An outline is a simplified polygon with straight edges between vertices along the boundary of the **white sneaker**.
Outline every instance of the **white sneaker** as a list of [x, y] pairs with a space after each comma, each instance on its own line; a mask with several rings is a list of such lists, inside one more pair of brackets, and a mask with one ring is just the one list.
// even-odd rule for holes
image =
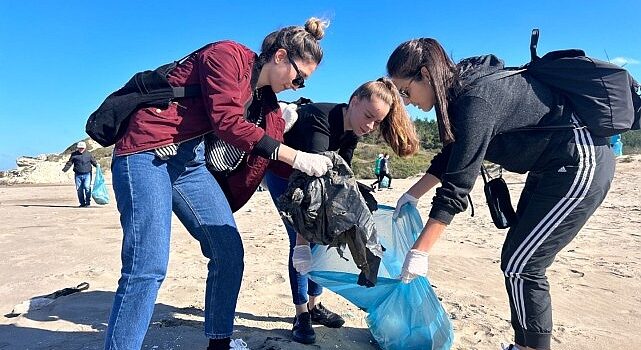
[[520, 349], [516, 346], [511, 344], [506, 345], [502, 343], [501, 344], [501, 350], [518, 350]]
[[246, 342], [239, 338], [240, 339], [231, 339], [230, 344], [230, 350], [250, 350]]

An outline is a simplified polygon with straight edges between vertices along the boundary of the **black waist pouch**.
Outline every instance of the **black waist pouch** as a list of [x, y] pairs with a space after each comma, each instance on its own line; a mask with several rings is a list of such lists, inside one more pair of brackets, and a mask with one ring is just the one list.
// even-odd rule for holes
[[497, 228], [504, 229], [513, 226], [517, 221], [517, 217], [512, 205], [509, 190], [505, 182], [502, 177], [502, 170], [500, 176], [492, 179], [489, 174], [486, 168], [482, 165], [481, 173], [485, 184], [484, 189], [486, 200], [493, 222]]

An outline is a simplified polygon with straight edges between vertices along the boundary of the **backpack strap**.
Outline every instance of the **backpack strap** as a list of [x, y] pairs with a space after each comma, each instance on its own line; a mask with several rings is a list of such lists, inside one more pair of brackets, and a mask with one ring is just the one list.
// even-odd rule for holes
[[180, 59], [176, 61], [175, 60], [176, 64], [180, 64], [182, 63], [191, 56], [196, 53], [199, 52], [204, 49], [210, 45], [212, 45], [212, 43], [208, 43], [200, 48], [186, 55]]
[[201, 96], [201, 92], [200, 85], [198, 84], [191, 84], [193, 85], [189, 85], [180, 87], [172, 87], [174, 98], [195, 97]]
[[[524, 65], [523, 67], [517, 68], [506, 68], [477, 79], [473, 83], [473, 85], [494, 81], [509, 77], [518, 74], [525, 73], [528, 69], [528, 65]], [[556, 126], [542, 126], [524, 127], [504, 132], [506, 133], [524, 131], [557, 131], [564, 130], [585, 128], [585, 126], [567, 125], [560, 125]], [[540, 32], [538, 28], [532, 30], [530, 46], [531, 61], [533, 62], [539, 59], [537, 52], [538, 41]]]
[[472, 84], [473, 85], [499, 80], [508, 77], [523, 73], [523, 72], [527, 71], [527, 68], [506, 68], [479, 78], [475, 80]]
[[530, 47], [531, 61], [535, 61], [539, 58], [537, 54], [537, 48], [539, 36], [539, 29], [535, 27], [532, 31], [531, 38]]
[[[502, 79], [511, 76], [522, 73], [527, 71], [527, 65], [519, 68], [505, 68], [498, 71], [482, 77], [475, 80], [473, 84], [485, 83], [488, 82]], [[539, 59], [537, 53], [537, 49], [540, 30], [536, 28], [532, 30], [530, 46], [531, 61], [535, 61]]]
[[486, 184], [492, 179], [487, 169], [483, 163], [481, 166], [481, 172], [480, 170], [484, 183]]
[[[180, 87], [172, 87], [174, 98], [195, 97], [201, 96], [200, 84], [193, 84], [188, 86]], [[213, 44], [209, 43], [200, 48], [186, 55], [180, 59], [174, 62], [176, 66], [181, 64], [190, 57], [196, 53], [199, 52], [207, 47]]]

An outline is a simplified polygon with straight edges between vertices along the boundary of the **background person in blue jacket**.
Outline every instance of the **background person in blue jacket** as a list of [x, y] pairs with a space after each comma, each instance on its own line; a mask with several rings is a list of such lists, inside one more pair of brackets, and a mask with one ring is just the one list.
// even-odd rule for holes
[[[430, 38], [419, 38], [402, 43], [394, 50], [387, 63], [387, 71], [402, 95], [406, 104], [412, 104], [425, 111], [435, 108], [441, 141], [445, 144], [440, 153], [434, 157], [426, 174], [398, 200], [397, 209], [407, 203], [415, 205], [420, 197], [440, 182], [433, 199], [429, 219], [405, 260], [401, 277], [405, 282], [428, 272], [428, 253], [456, 214], [467, 209], [467, 196], [476, 181], [484, 158], [510, 171], [529, 174], [517, 207], [517, 221], [507, 232], [501, 255], [501, 265], [510, 306], [515, 345], [509, 345], [506, 349], [551, 349], [552, 308], [546, 269], [552, 264], [557, 253], [572, 240], [605, 198], [614, 175], [615, 161], [607, 139], [591, 134], [564, 103], [564, 98], [530, 76], [518, 74], [504, 79], [482, 82], [469, 86], [478, 78], [495, 72], [503, 67], [503, 62], [493, 55], [468, 58], [455, 65], [438, 42]], [[578, 127], [553, 130], [515, 130], [522, 127], [567, 125], [572, 124]]]
[[97, 163], [92, 154], [86, 150], [86, 142], [81, 141], [76, 144], [77, 150], [73, 152], [62, 170], [64, 172], [68, 171], [73, 166], [73, 170], [75, 174], [75, 184], [79, 201], [79, 207], [90, 207], [91, 198], [92, 166], [96, 167]]
[[[291, 118], [286, 114], [293, 113], [287, 108], [283, 109], [285, 119], [297, 119], [290, 130], [284, 134], [284, 144], [306, 152], [319, 153], [326, 151], [336, 151], [351, 166], [352, 158], [360, 137], [377, 129], [398, 156], [408, 156], [417, 153], [419, 142], [413, 124], [403, 106], [397, 89], [389, 79], [382, 78], [375, 81], [370, 81], [357, 88], [347, 103], [311, 103], [302, 105], [295, 110], [296, 116]], [[339, 315], [330, 311], [320, 303], [322, 288], [306, 276], [311, 267], [311, 245], [289, 225], [285, 224], [289, 239], [289, 277], [293, 301], [296, 309], [296, 314], [292, 331], [293, 340], [306, 344], [315, 343], [315, 333], [312, 327], [312, 322], [335, 328], [341, 327], [345, 321]], [[273, 167], [265, 176], [265, 180], [274, 202], [286, 191], [292, 168], [281, 163]]]

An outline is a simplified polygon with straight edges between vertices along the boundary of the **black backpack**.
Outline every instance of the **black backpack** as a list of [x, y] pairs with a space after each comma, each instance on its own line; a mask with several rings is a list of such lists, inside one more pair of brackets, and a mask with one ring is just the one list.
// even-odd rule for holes
[[564, 96], [576, 115], [594, 135], [604, 137], [615, 135], [632, 129], [637, 131], [640, 127], [641, 105], [641, 98], [638, 93], [639, 85], [625, 69], [611, 63], [598, 60], [586, 56], [584, 51], [576, 49], [563, 50], [550, 52], [541, 57], [537, 56], [536, 50], [538, 42], [539, 30], [535, 28], [532, 32], [530, 46], [531, 58], [530, 62], [518, 68], [506, 68], [478, 79], [473, 83], [492, 81], [518, 74], [528, 74]]
[[200, 85], [196, 84], [183, 87], [172, 87], [167, 80], [168, 73], [192, 54], [191, 53], [181, 59], [161, 66], [154, 70], [149, 70], [137, 73], [121, 88], [108, 96], [100, 106], [89, 117], [86, 124], [86, 133], [94, 140], [105, 147], [115, 144], [124, 134], [128, 126], [131, 115], [139, 109], [147, 107], [154, 107], [166, 109], [173, 100], [186, 97], [194, 97], [201, 96]]

